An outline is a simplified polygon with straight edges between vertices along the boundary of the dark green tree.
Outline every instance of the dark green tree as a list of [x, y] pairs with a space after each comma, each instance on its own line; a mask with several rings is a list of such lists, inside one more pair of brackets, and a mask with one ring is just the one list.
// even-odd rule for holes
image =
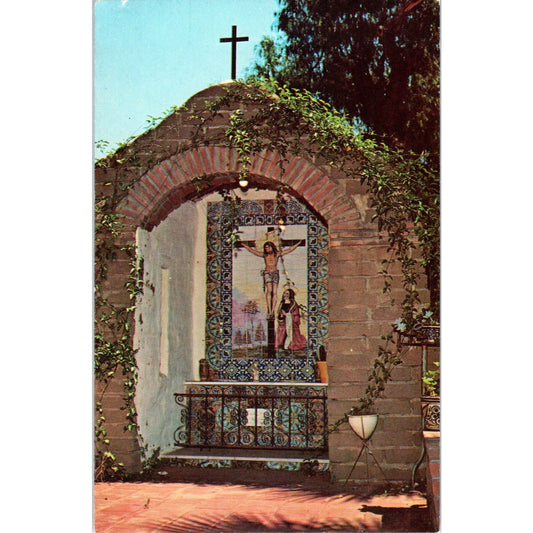
[[280, 10], [277, 14], [276, 27], [281, 32], [279, 39], [264, 38], [258, 48], [258, 59], [250, 72], [260, 77], [271, 77], [277, 81], [295, 88], [308, 89], [348, 115], [362, 131], [380, 136], [389, 146], [399, 146], [425, 156], [427, 162], [436, 168], [439, 160], [439, 41], [440, 5], [438, 0], [280, 0]]

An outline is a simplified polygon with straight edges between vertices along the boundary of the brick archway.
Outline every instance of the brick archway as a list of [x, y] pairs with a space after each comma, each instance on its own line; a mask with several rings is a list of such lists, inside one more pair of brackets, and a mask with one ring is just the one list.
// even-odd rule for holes
[[[373, 212], [367, 189], [355, 180], [347, 180], [335, 166], [294, 155], [283, 161], [284, 172], [279, 168], [283, 159], [279, 153], [264, 150], [253, 158], [250, 170], [250, 186], [274, 190], [281, 184], [287, 186], [287, 192], [310, 207], [327, 225], [329, 236], [328, 304], [329, 309], [328, 371], [330, 378], [328, 392], [328, 415], [332, 422], [342, 417], [364, 392], [375, 355], [392, 322], [399, 316], [398, 304], [392, 307], [388, 296], [383, 294], [382, 263], [390, 257], [390, 251], [372, 218]], [[190, 142], [190, 131], [195, 105], [202, 106], [205, 100], [222, 94], [223, 86], [214, 86], [193, 96], [184, 107], [118, 153], [108, 166], [96, 168], [96, 191], [104, 191], [115, 180], [128, 184], [138, 179], [117, 209], [126, 219], [121, 242], [135, 243], [137, 227], [151, 231], [180, 206], [223, 188], [236, 187], [239, 168], [237, 152], [225, 146], [213, 144], [177, 153], [178, 148]], [[394, 380], [387, 388], [387, 397], [380, 401], [380, 424], [374, 443], [390, 479], [410, 480], [412, 464], [419, 455], [420, 433], [419, 393], [421, 365], [419, 356], [414, 351], [405, 355], [403, 365], [395, 371]], [[137, 441], [132, 435], [124, 436], [122, 432], [124, 413], [115, 406], [122, 393], [118, 380], [109, 398], [109, 419], [117, 429], [111, 436], [113, 447], [130, 466], [137, 468], [140, 461]], [[345, 479], [353, 464], [354, 434], [345, 426], [330, 437], [329, 455], [332, 475], [337, 480]], [[104, 287], [112, 303], [122, 306], [130, 302], [125, 286], [131, 268], [127, 258], [118, 258]], [[122, 170], [121, 159], [135, 153], [137, 166]], [[394, 287], [401, 287], [401, 274], [398, 269], [392, 271]], [[209, 185], [197, 189], [193, 177], [206, 177]], [[226, 127], [227, 120], [222, 116], [211, 128], [215, 130]], [[140, 167], [150, 168], [139, 178], [137, 173]], [[155, 163], [148, 162], [153, 157], [157, 158]]]
[[[240, 167], [235, 150], [220, 146], [205, 146], [172, 156], [156, 165], [142, 176], [119, 206], [119, 211], [130, 225], [150, 230], [161, 222], [175, 209], [188, 200], [193, 200], [224, 187], [235, 186]], [[253, 158], [250, 170], [250, 181], [253, 186], [273, 189], [278, 183], [287, 186], [294, 196], [303, 200], [326, 222], [331, 232], [336, 233], [356, 229], [356, 223], [361, 217], [355, 205], [342, 188], [328, 177], [324, 172], [304, 158], [293, 155], [285, 164], [285, 173], [280, 169], [281, 155], [271, 151], [266, 151]], [[198, 189], [191, 179], [196, 176], [208, 177], [209, 187]]]

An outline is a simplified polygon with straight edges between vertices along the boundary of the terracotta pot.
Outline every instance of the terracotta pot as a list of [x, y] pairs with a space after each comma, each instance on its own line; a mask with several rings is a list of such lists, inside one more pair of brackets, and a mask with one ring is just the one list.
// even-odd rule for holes
[[319, 377], [319, 381], [322, 383], [328, 383], [328, 377], [327, 362], [323, 361], [318, 361], [317, 364], [318, 371]]
[[361, 439], [366, 440], [370, 439], [377, 425], [378, 419], [378, 414], [371, 414], [369, 415], [349, 415], [348, 420], [349, 424], [352, 429]]
[[422, 396], [421, 399], [421, 406], [423, 421], [423, 430], [431, 430], [440, 431], [440, 396]]

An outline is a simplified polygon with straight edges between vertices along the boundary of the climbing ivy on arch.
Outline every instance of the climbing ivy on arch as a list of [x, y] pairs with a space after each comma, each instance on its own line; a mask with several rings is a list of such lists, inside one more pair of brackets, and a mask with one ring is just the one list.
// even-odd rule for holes
[[[374, 209], [374, 219], [380, 232], [388, 242], [389, 259], [383, 262], [383, 291], [392, 297], [390, 267], [398, 262], [403, 277], [402, 320], [408, 327], [416, 323], [420, 315], [427, 312], [420, 300], [419, 289], [424, 282], [422, 275], [426, 275], [430, 296], [429, 310], [437, 317], [439, 313], [439, 275], [440, 259], [439, 224], [440, 220], [439, 175], [426, 164], [424, 155], [389, 147], [370, 133], [360, 134], [346, 117], [309, 91], [293, 89], [270, 80], [251, 80], [229, 84], [221, 96], [207, 102], [190, 117], [195, 129], [189, 142], [180, 143], [170, 152], [161, 155], [161, 139], [157, 139], [156, 120], [150, 121], [155, 140], [143, 148], [143, 159], [136, 153], [130, 139], [126, 144], [96, 163], [102, 169], [114, 163], [119, 169], [105, 192], [96, 198], [95, 253], [95, 376], [104, 382], [113, 378], [120, 368], [125, 374], [125, 407], [128, 421], [124, 429], [131, 431], [136, 428], [134, 402], [137, 367], [131, 329], [136, 297], [143, 290], [139, 262], [134, 245], [119, 245], [123, 229], [118, 206], [131, 188], [163, 157], [180, 153], [193, 147], [210, 144], [222, 144], [235, 149], [241, 164], [240, 178], [248, 180], [252, 158], [264, 150], [280, 153], [280, 168], [282, 173], [290, 157], [299, 155], [334, 166], [348, 179], [358, 180], [366, 186]], [[383, 335], [384, 345], [379, 347], [366, 391], [351, 412], [370, 407], [381, 395], [394, 367], [402, 361], [390, 346], [393, 332]], [[108, 273], [108, 265], [118, 252], [128, 255], [131, 269], [125, 285], [130, 294], [131, 306], [115, 307], [105, 298], [102, 288]], [[103, 444], [108, 445], [101, 404], [97, 402], [96, 436]], [[207, 176], [192, 176], [191, 182], [199, 195], [213, 188]], [[226, 128], [207, 128], [228, 108], [235, 109]], [[235, 242], [238, 238], [238, 227], [231, 225], [226, 229], [228, 238]], [[224, 199], [231, 203], [235, 197], [229, 187], [220, 191]], [[283, 196], [283, 186], [279, 186], [279, 197]], [[118, 467], [111, 462], [112, 472]], [[102, 463], [110, 460], [104, 455]], [[170, 114], [180, 111], [173, 108]]]

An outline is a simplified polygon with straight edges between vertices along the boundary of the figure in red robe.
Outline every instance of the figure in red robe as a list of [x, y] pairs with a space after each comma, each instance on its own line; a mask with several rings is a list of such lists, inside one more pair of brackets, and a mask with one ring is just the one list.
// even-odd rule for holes
[[301, 334], [300, 329], [301, 317], [299, 307], [295, 300], [295, 292], [291, 289], [286, 289], [283, 293], [281, 301], [278, 309], [277, 316], [278, 326], [276, 336], [275, 347], [287, 350], [299, 350], [305, 348], [307, 343], [306, 338]]

